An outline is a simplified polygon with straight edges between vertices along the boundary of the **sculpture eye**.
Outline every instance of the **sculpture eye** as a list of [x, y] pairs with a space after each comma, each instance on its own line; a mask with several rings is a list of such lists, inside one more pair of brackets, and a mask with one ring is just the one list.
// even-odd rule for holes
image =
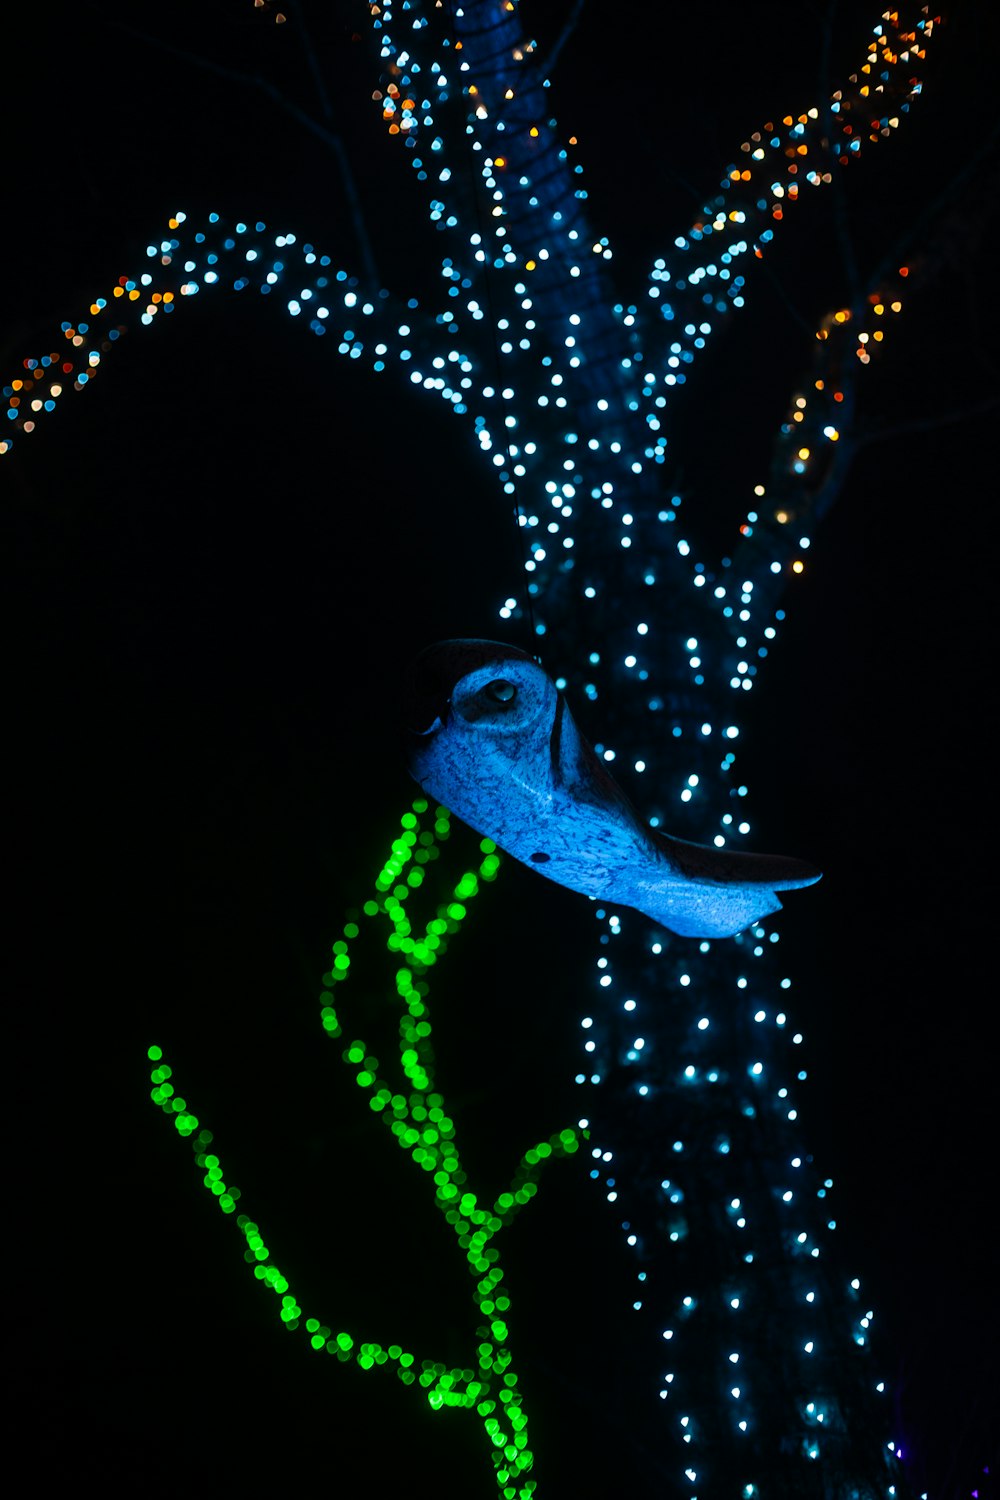
[[509, 703], [516, 697], [517, 689], [516, 684], [504, 679], [498, 679], [486, 684], [485, 693], [497, 703]]

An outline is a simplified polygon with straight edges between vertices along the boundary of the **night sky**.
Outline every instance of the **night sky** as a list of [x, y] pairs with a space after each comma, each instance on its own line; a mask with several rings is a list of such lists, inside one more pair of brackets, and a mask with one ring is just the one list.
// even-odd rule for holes
[[[464, 1288], [438, 1266], [450, 1247], [398, 1154], [374, 1137], [316, 1020], [318, 982], [347, 909], [364, 901], [412, 792], [396, 743], [399, 678], [418, 647], [446, 636], [498, 635], [497, 606], [521, 578], [516, 529], [464, 426], [393, 378], [348, 364], [264, 298], [217, 291], [121, 341], [95, 380], [0, 458], [8, 823], [8, 1155], [18, 1189], [6, 1245], [15, 1354], [8, 1364], [28, 1452], [56, 1483], [91, 1474], [107, 1495], [197, 1495], [246, 1486], [391, 1495], [432, 1480], [448, 1496], [491, 1492], [478, 1424], [454, 1412], [433, 1421], [397, 1383], [311, 1359], [243, 1268], [240, 1237], [207, 1200], [186, 1147], [149, 1103], [145, 1047], [157, 1041], [305, 1300], [334, 1310], [349, 1296], [461, 1358]], [[936, 1500], [970, 1495], [1000, 1405], [993, 1218], [996, 1185], [995, 936], [995, 428], [1000, 417], [995, 260], [999, 180], [993, 100], [1000, 21], [993, 5], [958, 1], [934, 44], [924, 97], [897, 136], [847, 173], [849, 228], [862, 264], [925, 216], [949, 225], [946, 250], [858, 389], [865, 445], [788, 601], [789, 625], [747, 714], [743, 765], [762, 846], [806, 857], [826, 871], [819, 887], [788, 899], [783, 930], [811, 1072], [802, 1131], [836, 1183], [844, 1264], [871, 1290], [879, 1364], [895, 1384]], [[335, 153], [275, 100], [291, 100], [344, 140], [384, 285], [420, 292], [435, 243], [401, 149], [380, 129], [363, 5], [290, 5], [284, 26], [246, 0], [211, 5], [33, 7], [8, 33], [0, 338], [6, 383], [142, 257], [175, 209], [289, 227], [353, 269], [360, 257]], [[841, 4], [824, 46], [825, 5], [635, 7], [638, 18], [591, 0], [555, 68], [553, 111], [580, 142], [594, 228], [611, 236], [624, 281], [669, 247], [746, 135], [772, 114], [806, 107], [859, 57], [878, 6]], [[593, 921], [586, 902], [507, 862], [435, 981], [436, 1046], [462, 1128], [489, 1171], [507, 1168], [504, 1145], [574, 1120], [581, 988], [591, 982]], [[621, 1235], [583, 1175], [563, 1167], [511, 1237], [544, 1496], [655, 1492], [641, 1453], [593, 1418], [584, 1391], [623, 1358]], [[671, 452], [705, 550], [718, 549], [742, 515], [809, 352], [809, 329], [845, 288], [830, 217], [818, 195], [790, 222], [740, 314], [681, 395]], [[526, 28], [551, 45], [572, 7], [525, 4]]]

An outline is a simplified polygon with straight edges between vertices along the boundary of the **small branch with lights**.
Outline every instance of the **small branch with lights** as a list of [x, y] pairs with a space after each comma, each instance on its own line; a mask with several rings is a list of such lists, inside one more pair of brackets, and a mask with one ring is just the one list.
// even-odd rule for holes
[[[505, 1189], [493, 1198], [473, 1191], [456, 1142], [456, 1127], [436, 1086], [427, 978], [467, 915], [469, 902], [495, 878], [501, 861], [491, 840], [481, 840], [479, 868], [464, 873], [420, 933], [412, 924], [409, 903], [449, 836], [450, 813], [419, 797], [401, 819], [401, 828], [361, 915], [370, 935], [383, 918], [391, 928], [384, 944], [396, 964], [394, 984], [402, 1009], [399, 1024], [399, 1082], [394, 1088], [364, 1040], [356, 1038], [343, 1047], [342, 1058], [368, 1103], [415, 1165], [432, 1179], [435, 1204], [452, 1231], [465, 1260], [477, 1316], [476, 1345], [465, 1369], [417, 1356], [397, 1343], [384, 1344], [306, 1315], [253, 1219], [237, 1209], [241, 1190], [227, 1182], [209, 1130], [203, 1128], [177, 1089], [160, 1046], [150, 1045], [152, 1099], [173, 1121], [179, 1135], [189, 1140], [206, 1187], [226, 1214], [235, 1216], [255, 1278], [280, 1298], [280, 1318], [287, 1329], [307, 1332], [311, 1348], [363, 1369], [384, 1368], [424, 1394], [431, 1409], [456, 1408], [476, 1413], [487, 1437], [501, 1500], [528, 1500], [536, 1489], [525, 1408], [510, 1346], [510, 1295], [494, 1241], [536, 1194], [541, 1173], [546, 1164], [574, 1155], [585, 1132], [568, 1126], [524, 1151]], [[352, 949], [363, 934], [358, 921], [349, 921], [333, 947], [332, 967], [323, 977], [320, 1020], [328, 1038], [341, 1040], [344, 1032], [332, 998], [351, 971]]]

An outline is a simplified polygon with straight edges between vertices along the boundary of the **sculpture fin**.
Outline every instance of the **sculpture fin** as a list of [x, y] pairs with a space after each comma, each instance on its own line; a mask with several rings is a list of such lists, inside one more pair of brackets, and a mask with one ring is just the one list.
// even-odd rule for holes
[[681, 936], [713, 938], [729, 937], [782, 907], [776, 892], [809, 886], [821, 878], [821, 873], [802, 861], [789, 857], [716, 849], [683, 841], [651, 830], [649, 834], [658, 854], [669, 863], [674, 878], [664, 877], [661, 899], [658, 903], [655, 878], [649, 882], [647, 900], [643, 905], [644, 913]]

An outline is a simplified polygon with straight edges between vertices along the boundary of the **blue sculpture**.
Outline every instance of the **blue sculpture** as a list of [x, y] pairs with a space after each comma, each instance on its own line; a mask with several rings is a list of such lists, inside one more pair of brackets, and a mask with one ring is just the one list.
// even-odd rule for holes
[[577, 729], [564, 699], [546, 673], [524, 651], [489, 640], [449, 640], [428, 648], [414, 665], [406, 716], [406, 740], [409, 771], [422, 788], [518, 860], [571, 890], [615, 904], [633, 907], [678, 935], [697, 938], [726, 938], [782, 906], [775, 892], [809, 886], [821, 874], [797, 859], [715, 849], [672, 838], [647, 827]]

